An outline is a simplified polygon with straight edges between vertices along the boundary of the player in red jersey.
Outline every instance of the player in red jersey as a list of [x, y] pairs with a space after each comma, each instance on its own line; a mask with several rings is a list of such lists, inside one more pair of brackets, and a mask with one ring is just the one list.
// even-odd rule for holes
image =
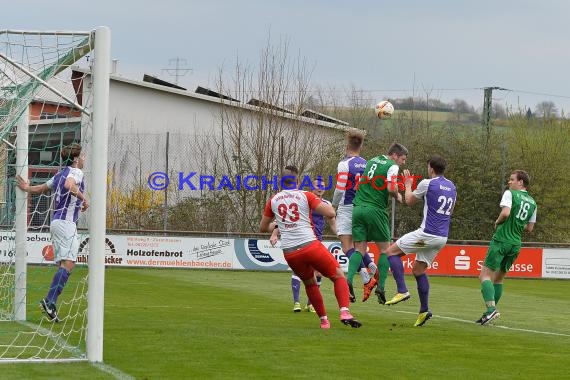
[[272, 232], [274, 228], [279, 228], [281, 236], [282, 248], [285, 259], [290, 267], [304, 283], [307, 295], [320, 319], [320, 328], [329, 329], [330, 325], [321, 293], [315, 278], [315, 271], [328, 278], [334, 283], [334, 291], [340, 310], [340, 319], [343, 324], [356, 328], [360, 327], [361, 323], [352, 316], [349, 310], [349, 295], [348, 284], [341, 268], [336, 260], [316, 237], [311, 222], [311, 214], [313, 210], [326, 217], [335, 217], [335, 212], [331, 205], [321, 201], [315, 194], [297, 189], [297, 181], [298, 169], [293, 166], [287, 166], [283, 172], [281, 183], [283, 189], [269, 199], [265, 206], [260, 225], [260, 232]]

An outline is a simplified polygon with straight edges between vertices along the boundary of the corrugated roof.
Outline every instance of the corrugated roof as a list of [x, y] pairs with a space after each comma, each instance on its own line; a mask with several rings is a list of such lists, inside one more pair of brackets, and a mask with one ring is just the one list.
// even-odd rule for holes
[[257, 106], [261, 108], [265, 108], [268, 109], [287, 113], [291, 114], [295, 113], [290, 110], [286, 109], [266, 102], [253, 98], [247, 102], [247, 104]]
[[201, 86], [198, 86], [195, 91], [196, 93], [209, 96], [217, 97], [221, 99], [229, 100], [237, 102], [239, 102], [239, 100], [212, 90]]
[[[187, 91], [159, 85], [152, 83], [145, 82], [128, 79], [116, 74], [110, 74], [110, 79], [116, 81], [129, 84], [136, 86], [148, 88], [160, 91], [179, 95], [191, 98], [198, 99], [215, 103], [222, 103], [228, 106], [236, 107], [256, 111], [260, 111], [265, 108], [255, 105], [251, 105], [236, 101], [222, 99], [218, 97], [205, 95], [194, 92]], [[314, 118], [290, 113], [291, 111], [280, 110], [279, 113], [281, 117], [288, 119], [293, 119], [329, 128], [346, 131], [352, 128], [345, 122], [338, 122], [318, 120]], [[90, 74], [90, 70], [79, 67], [73, 67], [72, 70], [81, 73]]]
[[350, 124], [349, 123], [332, 117], [318, 112], [310, 109], [306, 109], [300, 114], [303, 116], [309, 117], [328, 122], [336, 123], [348, 126]]

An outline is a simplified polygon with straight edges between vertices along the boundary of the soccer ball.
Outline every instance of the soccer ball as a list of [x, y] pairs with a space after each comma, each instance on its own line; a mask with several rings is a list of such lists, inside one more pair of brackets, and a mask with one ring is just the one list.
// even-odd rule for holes
[[386, 100], [379, 102], [375, 107], [375, 112], [378, 118], [382, 119], [386, 119], [391, 117], [394, 111], [394, 108], [391, 102], [390, 102]]

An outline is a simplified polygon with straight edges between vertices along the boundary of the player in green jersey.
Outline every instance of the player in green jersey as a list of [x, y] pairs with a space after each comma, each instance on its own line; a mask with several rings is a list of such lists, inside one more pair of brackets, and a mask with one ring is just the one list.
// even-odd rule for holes
[[496, 307], [502, 294], [504, 279], [509, 269], [518, 257], [522, 243], [522, 231], [532, 232], [536, 221], [537, 207], [536, 203], [526, 190], [530, 182], [530, 178], [527, 172], [522, 170], [516, 170], [511, 173], [508, 183], [509, 189], [504, 192], [500, 205], [502, 209], [495, 223], [495, 232], [490, 243], [479, 278], [481, 283], [481, 291], [487, 310], [476, 322], [485, 325], [501, 316]]
[[[360, 263], [362, 256], [366, 252], [368, 241], [375, 242], [379, 250], [378, 268], [387, 267], [381, 260], [388, 261], [385, 253], [389, 246], [391, 239], [391, 234], [389, 220], [389, 201], [390, 197], [396, 198], [398, 202], [402, 203], [402, 196], [398, 190], [399, 166], [405, 164], [408, 153], [407, 148], [397, 142], [390, 146], [386, 155], [380, 155], [369, 160], [359, 180], [356, 195], [353, 202], [354, 206], [352, 218], [352, 232], [355, 250], [349, 261], [348, 280], [350, 285]], [[385, 274], [380, 273], [380, 283], [375, 291], [381, 305], [385, 302], [384, 286], [387, 275], [387, 270]], [[376, 278], [365, 285], [363, 301], [366, 300], [378, 282]]]

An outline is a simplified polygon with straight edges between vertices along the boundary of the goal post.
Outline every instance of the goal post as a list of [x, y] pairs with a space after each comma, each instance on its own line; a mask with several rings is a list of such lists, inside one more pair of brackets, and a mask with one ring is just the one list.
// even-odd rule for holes
[[103, 323], [104, 301], [104, 284], [105, 268], [104, 264], [106, 219], [106, 203], [107, 181], [107, 164], [109, 105], [110, 47], [110, 30], [106, 28], [99, 28], [95, 33], [95, 65], [93, 69], [93, 91], [96, 95], [93, 99], [92, 129], [93, 137], [91, 146], [93, 158], [97, 155], [97, 159], [91, 160], [92, 170], [91, 201], [94, 206], [90, 214], [90, 237], [89, 244], [90, 248], [88, 294], [88, 306], [87, 355], [90, 362], [101, 362], [103, 358]]
[[[27, 231], [27, 194], [19, 189], [16, 190], [15, 213], [15, 257], [14, 274], [15, 278], [14, 301], [14, 321], [26, 321], [26, 315], [27, 260], [27, 249], [26, 245]], [[19, 118], [16, 128], [16, 173], [22, 173], [24, 179], [28, 180], [28, 157], [27, 153], [29, 140], [28, 141], [29, 128], [28, 123], [29, 117], [29, 113], [26, 109]]]
[[[106, 26], [90, 31], [62, 31], [0, 30], [0, 362], [39, 361], [43, 362], [88, 360], [92, 362], [103, 362], [103, 324], [104, 306], [107, 155], [111, 31]], [[81, 259], [77, 262], [57, 302], [59, 322], [53, 321], [42, 312], [38, 305], [56, 281], [52, 243], [49, 227], [54, 211], [51, 194], [32, 194], [21, 191], [16, 185], [16, 175], [26, 179], [33, 185], [44, 183], [65, 165], [59, 153], [62, 147], [71, 143], [80, 143], [87, 156], [86, 166], [83, 170], [86, 183], [85, 192], [91, 206], [78, 220]]]

